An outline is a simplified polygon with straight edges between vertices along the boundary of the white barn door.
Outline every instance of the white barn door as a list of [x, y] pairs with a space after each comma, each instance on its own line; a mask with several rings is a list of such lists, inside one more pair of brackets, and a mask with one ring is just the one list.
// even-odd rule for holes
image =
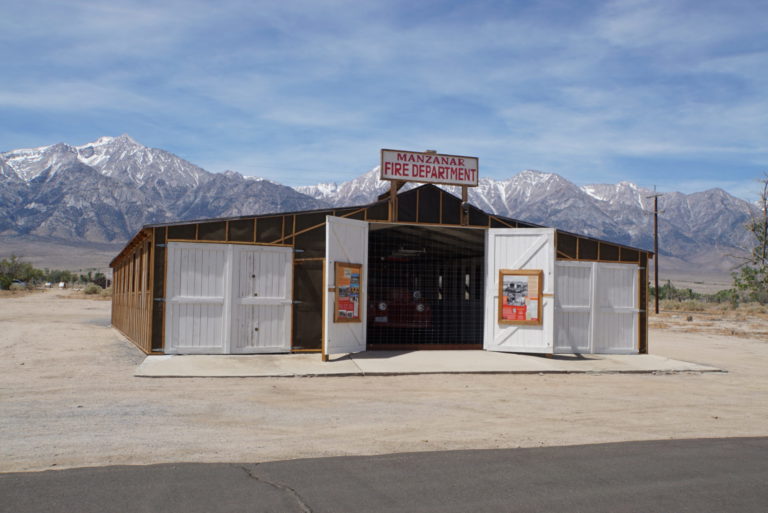
[[630, 264], [619, 264], [597, 263], [595, 267], [596, 272], [595, 287], [595, 299], [593, 349], [593, 353], [620, 354], [633, 354], [638, 352], [639, 293], [638, 295], [639, 279], [638, 266]]
[[639, 281], [638, 265], [632, 264], [617, 264], [593, 262], [560, 261], [556, 264], [555, 353], [636, 354], [638, 350], [639, 297], [638, 293]]
[[233, 247], [233, 285], [231, 323], [232, 323], [230, 353], [269, 353], [290, 351], [292, 293], [292, 265], [293, 251], [291, 247], [268, 246], [249, 246], [239, 245]]
[[[369, 227], [367, 222], [331, 216], [326, 216], [326, 266], [325, 270], [326, 284], [325, 290], [326, 300], [324, 326], [323, 357], [333, 354], [362, 352], [366, 350], [367, 310], [368, 233]], [[359, 306], [360, 322], [335, 322], [334, 316], [335, 298], [336, 292], [334, 288], [335, 278], [335, 270], [337, 262], [361, 265]]]
[[292, 260], [292, 248], [282, 247], [233, 245], [235, 244], [169, 242], [167, 256], [165, 327], [165, 353], [170, 354], [216, 354], [286, 352], [290, 351], [290, 328]]
[[[494, 351], [536, 353], [552, 353], [554, 346], [554, 307], [553, 302], [554, 286], [555, 230], [548, 228], [525, 228], [507, 229], [488, 229], [486, 243], [486, 290], [484, 336], [484, 349]], [[542, 297], [537, 299], [541, 302], [542, 323], [537, 325], [507, 324], [500, 323], [498, 319], [499, 277], [499, 270], [542, 270]]]
[[594, 295], [594, 262], [581, 262], [559, 261], [556, 265], [556, 286], [557, 294], [555, 298], [555, 353], [582, 354], [592, 353]]
[[202, 354], [225, 353], [227, 344], [227, 317], [230, 271], [229, 247], [221, 244], [187, 243], [169, 242], [167, 248], [167, 256], [165, 322], [165, 352], [169, 354]]

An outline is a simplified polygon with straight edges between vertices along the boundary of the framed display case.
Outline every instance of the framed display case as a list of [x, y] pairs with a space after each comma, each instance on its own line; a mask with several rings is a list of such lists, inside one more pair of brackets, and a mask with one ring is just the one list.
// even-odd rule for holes
[[538, 325], [542, 324], [542, 304], [541, 306], [543, 270], [515, 270], [501, 269], [499, 273], [498, 323], [505, 324]]
[[362, 264], [336, 262], [334, 282], [335, 288], [334, 317], [334, 322], [361, 322], [361, 279]]

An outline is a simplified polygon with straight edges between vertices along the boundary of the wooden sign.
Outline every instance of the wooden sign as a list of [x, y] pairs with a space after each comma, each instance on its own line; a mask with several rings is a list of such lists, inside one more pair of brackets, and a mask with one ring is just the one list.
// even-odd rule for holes
[[361, 322], [361, 312], [362, 264], [335, 262], [335, 291], [334, 322]]
[[540, 325], [542, 321], [542, 292], [543, 270], [509, 270], [501, 269], [499, 275], [498, 323], [505, 324]]
[[479, 161], [477, 157], [438, 154], [436, 153], [381, 149], [381, 165], [380, 180], [406, 181], [474, 187], [478, 185]]

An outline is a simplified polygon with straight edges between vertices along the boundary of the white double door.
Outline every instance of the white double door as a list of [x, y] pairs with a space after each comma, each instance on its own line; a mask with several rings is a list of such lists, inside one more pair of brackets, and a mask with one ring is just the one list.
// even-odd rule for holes
[[555, 352], [562, 353], [637, 354], [638, 350], [638, 328], [640, 308], [639, 301], [639, 266], [632, 264], [617, 264], [593, 262], [577, 262], [561, 261], [556, 264], [556, 275], [557, 299], [556, 303]]
[[[555, 254], [555, 230], [550, 228], [526, 228], [522, 229], [488, 229], [486, 248], [486, 292], [484, 349], [494, 351], [532, 353], [636, 354], [638, 350], [639, 314], [639, 267], [634, 264], [594, 262], [557, 261]], [[543, 279], [542, 296], [542, 322], [534, 325], [500, 323], [498, 316], [500, 270], [541, 270]]]
[[165, 352], [169, 354], [235, 354], [289, 352], [291, 344], [292, 273], [293, 251], [290, 247], [202, 243], [183, 243], [170, 242], [167, 249], [165, 328]]

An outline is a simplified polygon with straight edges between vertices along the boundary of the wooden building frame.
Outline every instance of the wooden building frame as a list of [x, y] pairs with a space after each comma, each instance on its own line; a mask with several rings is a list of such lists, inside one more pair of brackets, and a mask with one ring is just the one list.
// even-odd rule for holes
[[[434, 185], [427, 184], [396, 194], [387, 193], [369, 205], [214, 219], [196, 220], [143, 226], [110, 263], [114, 273], [112, 324], [146, 354], [164, 354], [164, 335], [166, 260], [166, 247], [169, 242], [187, 242], [220, 244], [269, 245], [292, 247], [295, 251], [294, 266], [294, 294], [292, 352], [321, 352], [322, 319], [325, 314], [325, 305], [312, 295], [323, 291], [332, 277], [324, 276], [326, 215], [375, 223], [402, 224], [441, 227], [504, 228], [543, 228], [539, 225], [485, 212]], [[647, 353], [648, 260], [653, 257], [653, 252], [561, 230], [555, 230], [556, 260], [634, 264], [638, 265], [639, 301], [638, 352]], [[393, 184], [394, 191], [401, 184]], [[303, 318], [297, 326], [297, 317]], [[311, 334], [312, 340], [303, 340]]]

